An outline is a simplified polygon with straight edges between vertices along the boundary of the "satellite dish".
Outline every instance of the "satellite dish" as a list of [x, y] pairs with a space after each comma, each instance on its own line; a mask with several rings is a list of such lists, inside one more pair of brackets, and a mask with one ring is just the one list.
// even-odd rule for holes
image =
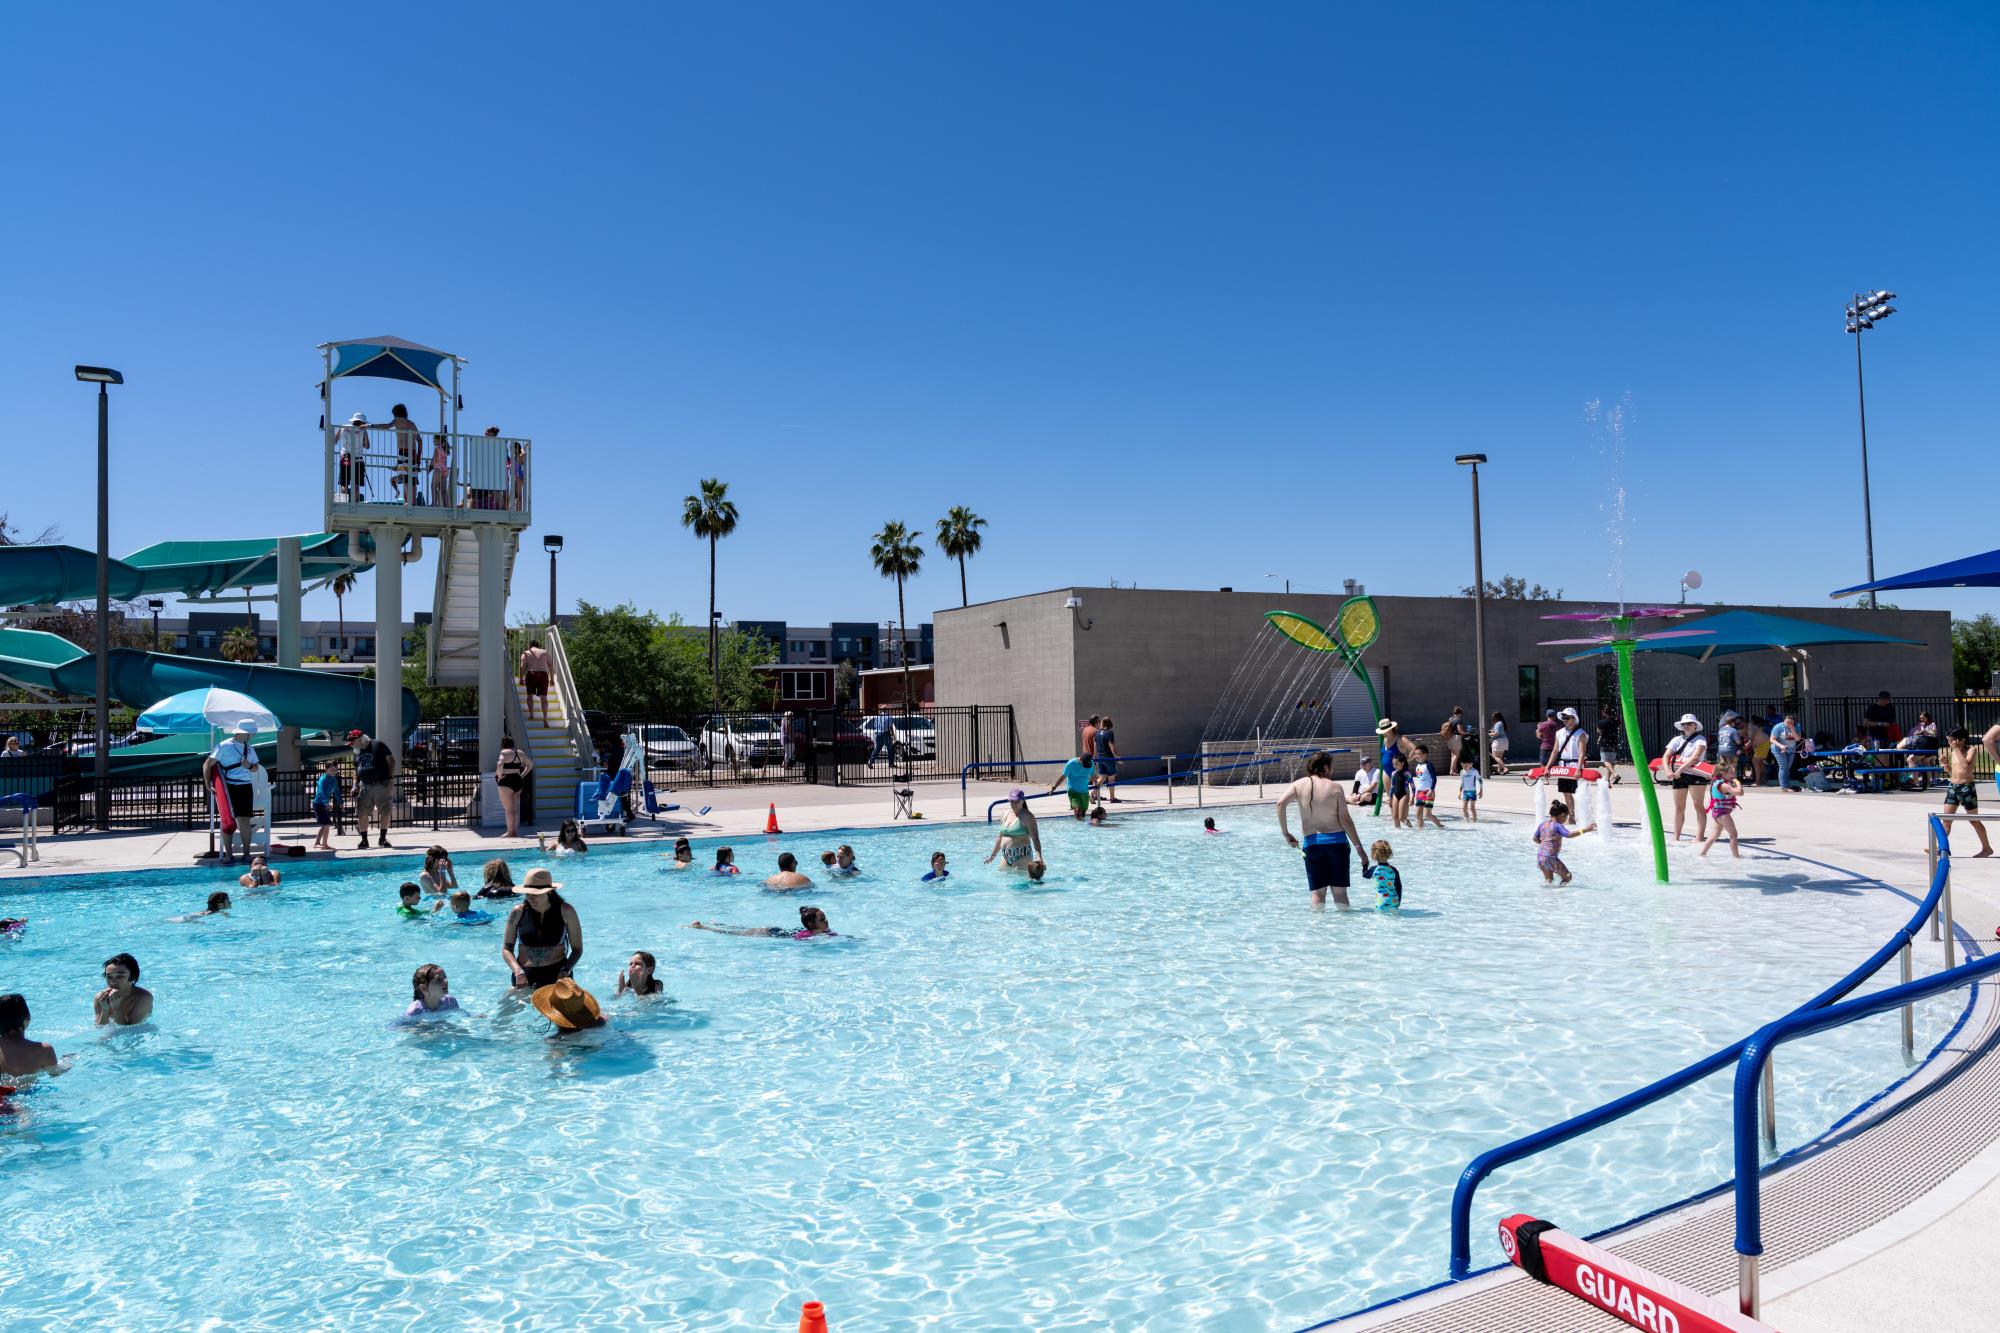
[[1689, 570], [1683, 577], [1681, 583], [1683, 587], [1692, 590], [1697, 590], [1703, 586], [1703, 578], [1698, 571]]

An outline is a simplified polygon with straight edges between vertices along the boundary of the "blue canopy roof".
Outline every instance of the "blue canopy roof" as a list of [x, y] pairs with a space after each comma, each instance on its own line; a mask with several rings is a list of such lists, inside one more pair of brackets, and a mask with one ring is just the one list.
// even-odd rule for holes
[[2000, 549], [1916, 570], [1884, 579], [1835, 591], [1829, 595], [1836, 599], [1871, 591], [1947, 587], [2000, 587]]
[[[1766, 650], [1795, 651], [1814, 647], [1884, 645], [1925, 646], [1922, 642], [1878, 634], [1869, 631], [1745, 610], [1734, 610], [1680, 624], [1681, 629], [1708, 632], [1708, 638], [1686, 640], [1666, 639], [1638, 642], [1634, 651], [1671, 653], [1705, 660], [1711, 656]], [[1575, 655], [1579, 657], [1612, 652], [1608, 645]]]
[[441, 371], [444, 362], [458, 360], [451, 354], [391, 336], [382, 337], [324, 344], [337, 352], [332, 371], [332, 377], [357, 376], [393, 379], [424, 385], [445, 393]]

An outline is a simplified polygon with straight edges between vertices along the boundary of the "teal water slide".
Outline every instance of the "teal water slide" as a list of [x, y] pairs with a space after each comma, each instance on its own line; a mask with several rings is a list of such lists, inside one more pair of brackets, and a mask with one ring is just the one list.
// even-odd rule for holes
[[[373, 729], [375, 681], [339, 674], [120, 648], [111, 652], [110, 681], [113, 700], [139, 711], [177, 692], [211, 685], [236, 690], [260, 700], [287, 726], [340, 734], [351, 728]], [[277, 539], [165, 543], [110, 561], [110, 597], [124, 602], [148, 596], [207, 596], [277, 584]], [[96, 554], [70, 546], [0, 546], [0, 607], [36, 606], [95, 599]], [[33, 630], [0, 628], [0, 682], [58, 695], [91, 698], [96, 690], [93, 654], [56, 635]], [[319, 534], [300, 538], [302, 575], [306, 582], [355, 567], [345, 535]], [[405, 733], [417, 726], [421, 712], [414, 692], [402, 690], [402, 714]]]

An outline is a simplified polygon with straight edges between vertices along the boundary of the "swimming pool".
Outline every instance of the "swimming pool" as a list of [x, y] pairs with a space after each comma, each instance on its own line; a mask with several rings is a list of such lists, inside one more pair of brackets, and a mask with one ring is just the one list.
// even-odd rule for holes
[[[1909, 901], [1845, 874], [1771, 856], [1705, 865], [1677, 855], [1674, 886], [1648, 884], [1643, 846], [1585, 839], [1569, 852], [1577, 887], [1544, 889], [1522, 819], [1394, 838], [1409, 897], [1401, 918], [1308, 909], [1297, 856], [1276, 840], [1268, 810], [1220, 811], [1225, 836], [1204, 837], [1194, 815], [1147, 815], [1101, 831], [1044, 819], [1053, 878], [1035, 889], [980, 866], [991, 829], [971, 825], [737, 841], [742, 880], [663, 870], [656, 843], [554, 864], [585, 926], [584, 980], [614, 1020], [602, 1046], [548, 1042], [546, 1022], [505, 1000], [499, 928], [402, 922], [391, 908], [419, 858], [292, 870], [278, 895], [244, 899], [229, 918], [168, 925], [224, 881], [210, 870], [0, 884], [0, 914], [33, 918], [25, 938], [0, 946], [0, 989], [27, 993], [37, 1036], [76, 1056], [73, 1070], [26, 1095], [27, 1119], [0, 1126], [7, 1194], [0, 1310], [14, 1326], [783, 1328], [807, 1297], [825, 1302], [836, 1328], [1289, 1329], [1442, 1278], [1450, 1184], [1476, 1152], [1632, 1088], [1740, 1036], [1845, 972], [1909, 915]], [[1481, 1191], [1481, 1215], [1531, 1210], [1584, 1233], [1680, 1198], [1730, 1175], [1725, 1090], [1716, 1084], [1499, 1175]], [[1778, 1071], [1783, 1142], [1805, 1139], [1902, 1072], [1893, 1015], [1788, 1047]], [[150, 1028], [101, 1036], [89, 1023], [99, 960], [121, 949], [138, 954], [159, 1008]], [[818, 850], [851, 841], [866, 876], [796, 896], [763, 894], [755, 881], [788, 849], [816, 873]], [[467, 1016], [416, 1032], [389, 1027], [424, 961], [443, 963]], [[800, 901], [823, 905], [841, 938], [805, 943], [681, 930], [690, 920], [789, 925]], [[613, 1000], [612, 977], [635, 947], [657, 953], [668, 1001]], [[1918, 1009], [1924, 1050], [1958, 1012], [1948, 999]], [[936, 846], [955, 872], [942, 889], [915, 883]]]

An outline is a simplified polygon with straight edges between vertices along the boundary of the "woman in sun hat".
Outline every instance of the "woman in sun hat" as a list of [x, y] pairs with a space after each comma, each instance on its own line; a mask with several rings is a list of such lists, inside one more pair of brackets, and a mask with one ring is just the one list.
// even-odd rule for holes
[[547, 869], [530, 870], [518, 890], [524, 900], [509, 913], [504, 928], [502, 955], [516, 988], [548, 986], [570, 975], [583, 954], [583, 939], [577, 912], [559, 894], [560, 885], [554, 881]]
[[997, 854], [1001, 859], [1004, 868], [1013, 873], [1028, 874], [1030, 865], [1042, 859], [1038, 822], [1034, 814], [1028, 809], [1025, 792], [1017, 788], [1009, 792], [1010, 814], [999, 830], [992, 848], [985, 859], [989, 864]]
[[602, 1026], [606, 1021], [594, 996], [570, 978], [566, 977], [534, 990], [529, 1002], [556, 1027], [553, 1036], [560, 1037]]
[[[1707, 785], [1708, 775], [1697, 770], [1708, 750], [1700, 719], [1688, 712], [1676, 724], [1680, 733], [1666, 744], [1661, 760], [1660, 775], [1671, 782], [1674, 798], [1674, 837], [1677, 842], [1681, 837], [1690, 791]], [[1698, 799], [1694, 801], [1696, 825], [1695, 839], [1698, 843], [1705, 835], [1707, 819], [1704, 800]]]

